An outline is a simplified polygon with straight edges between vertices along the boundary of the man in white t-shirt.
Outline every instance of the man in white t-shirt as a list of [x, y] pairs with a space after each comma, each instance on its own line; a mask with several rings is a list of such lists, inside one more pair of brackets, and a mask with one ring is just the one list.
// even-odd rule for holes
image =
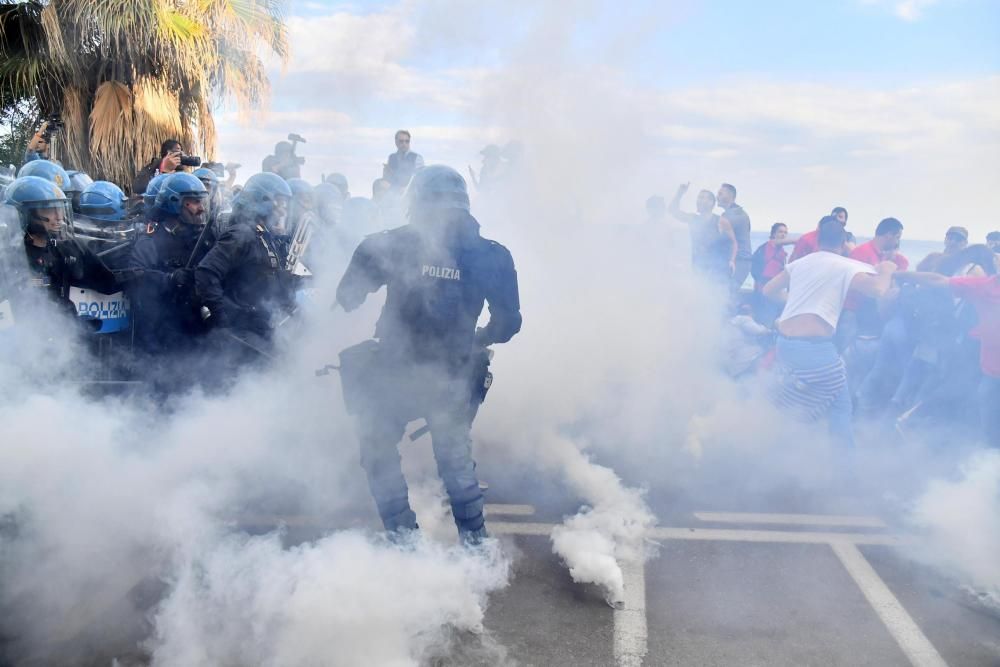
[[798, 412], [810, 420], [826, 417], [832, 435], [844, 445], [853, 446], [852, 411], [845, 366], [834, 344], [834, 336], [848, 292], [856, 292], [864, 296], [880, 297], [890, 288], [895, 264], [883, 261], [875, 267], [842, 256], [845, 239], [845, 229], [834, 216], [821, 219], [818, 231], [819, 251], [788, 264], [784, 271], [764, 285], [763, 292], [767, 298], [785, 302], [784, 310], [778, 319], [777, 366], [782, 379], [775, 393], [775, 400], [781, 406]]

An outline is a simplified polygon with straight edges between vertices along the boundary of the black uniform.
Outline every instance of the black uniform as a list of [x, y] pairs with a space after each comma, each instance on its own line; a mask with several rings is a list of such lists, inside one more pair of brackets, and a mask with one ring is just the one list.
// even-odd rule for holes
[[184, 224], [176, 219], [167, 219], [159, 223], [149, 223], [143, 235], [138, 238], [132, 250], [128, 268], [135, 276], [130, 282], [129, 293], [136, 317], [136, 340], [146, 352], [191, 350], [192, 337], [202, 334], [207, 330], [199, 314], [200, 304], [194, 289], [194, 267], [206, 254], [214, 241], [213, 230]]
[[288, 244], [286, 238], [273, 235], [262, 225], [254, 225], [235, 218], [211, 250], [198, 265], [195, 274], [196, 291], [202, 303], [211, 312], [210, 321], [214, 327], [224, 327], [270, 339], [275, 316], [294, 311], [295, 279], [286, 266]]
[[[467, 212], [449, 211], [431, 227], [407, 226], [369, 236], [358, 246], [337, 291], [338, 302], [349, 312], [360, 305], [367, 295], [387, 285], [386, 301], [374, 335], [380, 342], [358, 345], [366, 357], [360, 369], [349, 364], [350, 350], [341, 355], [342, 375], [348, 408], [359, 416], [363, 466], [385, 527], [389, 530], [416, 528], [415, 517], [408, 503], [408, 489], [401, 470], [397, 446], [408, 422], [424, 416], [431, 431], [435, 458], [451, 502], [454, 517], [461, 535], [483, 532], [483, 498], [475, 473], [469, 434], [478, 405], [484, 395], [488, 345], [507, 341], [520, 330], [521, 320], [516, 274], [511, 254], [501, 244], [480, 237], [478, 223]], [[485, 302], [489, 304], [490, 322], [477, 332], [476, 324]]]
[[44, 247], [38, 247], [32, 242], [31, 237], [26, 234], [24, 238], [24, 247], [31, 273], [30, 277], [33, 285], [47, 289], [56, 303], [76, 315], [75, 307], [69, 299], [70, 286], [84, 287], [108, 294], [115, 293], [119, 289], [113, 275], [92, 252], [74, 239], [50, 240]]

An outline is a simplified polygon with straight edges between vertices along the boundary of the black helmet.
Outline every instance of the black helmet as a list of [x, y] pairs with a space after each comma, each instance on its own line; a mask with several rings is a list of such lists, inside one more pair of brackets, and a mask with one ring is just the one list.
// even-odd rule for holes
[[405, 197], [410, 215], [419, 210], [459, 209], [467, 212], [471, 209], [466, 181], [456, 170], [444, 165], [432, 165], [416, 170], [407, 188]]

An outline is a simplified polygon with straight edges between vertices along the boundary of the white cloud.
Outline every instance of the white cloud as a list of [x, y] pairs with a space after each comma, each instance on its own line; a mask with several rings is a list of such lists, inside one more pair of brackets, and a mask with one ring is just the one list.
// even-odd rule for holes
[[895, 14], [902, 19], [909, 21], [913, 21], [920, 18], [925, 8], [930, 6], [936, 4], [938, 0], [903, 0], [895, 4]]
[[903, 20], [912, 22], [918, 20], [923, 17], [924, 11], [928, 8], [939, 3], [941, 0], [862, 0], [863, 4], [872, 5], [882, 5], [890, 8], [894, 15]]
[[[535, 153], [554, 156], [546, 169], [561, 174], [562, 179], [583, 192], [615, 191], [618, 199], [642, 201], [639, 190], [662, 191], [667, 180], [740, 182], [740, 192], [764, 218], [812, 221], [832, 201], [849, 205], [859, 221], [895, 213], [922, 236], [937, 238], [941, 222], [961, 217], [977, 236], [990, 223], [979, 213], [979, 194], [1000, 187], [1000, 76], [876, 88], [818, 81], [794, 82], [749, 78], [716, 86], [661, 90], [634, 84], [627, 72], [608, 64], [579, 66], [569, 56], [568, 37], [539, 26], [504, 51], [495, 66], [458, 67], [422, 20], [415, 20], [414, 5], [406, 2], [363, 17], [338, 10], [329, 16], [292, 20], [293, 51], [287, 74], [274, 78], [275, 113], [249, 127], [235, 126], [229, 117], [220, 122], [222, 146], [246, 164], [255, 164], [290, 130], [306, 135], [307, 176], [338, 171], [346, 173], [360, 193], [379, 175], [397, 126], [407, 126], [414, 134], [414, 148], [430, 162], [478, 165], [481, 146], [519, 138]], [[426, 55], [428, 40], [436, 43], [435, 67], [413, 65], [414, 50]]]

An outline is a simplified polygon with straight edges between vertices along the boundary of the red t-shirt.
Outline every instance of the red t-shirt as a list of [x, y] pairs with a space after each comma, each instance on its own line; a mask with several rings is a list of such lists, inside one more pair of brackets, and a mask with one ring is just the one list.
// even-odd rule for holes
[[1000, 378], [1000, 275], [985, 277], [974, 276], [964, 277], [954, 277], [949, 279], [949, 284], [954, 295], [974, 304], [980, 323], [971, 331], [973, 336], [979, 338], [981, 346], [980, 362], [983, 373], [988, 376]]
[[[858, 246], [850, 253], [849, 258], [857, 260], [875, 266], [882, 261], [881, 257], [872, 240]], [[857, 311], [860, 307], [869, 297], [865, 297], [856, 293], [850, 293], [845, 301], [844, 307], [846, 310]], [[906, 271], [909, 265], [908, 259], [897, 251], [892, 260], [900, 271]]]
[[[869, 241], [856, 247], [850, 254], [850, 258], [875, 266], [882, 261], [878, 250], [875, 246], [873, 241]], [[908, 269], [909, 263], [906, 257], [897, 252], [894, 256], [892, 260], [900, 271], [904, 271]]]
[[801, 236], [796, 243], [789, 261], [794, 261], [810, 254], [818, 252], [819, 248], [818, 243], [818, 230], [805, 233]]
[[787, 253], [783, 246], [774, 244], [775, 243], [767, 242], [763, 251], [764, 257], [764, 266], [762, 270], [763, 280], [759, 283], [755, 281], [755, 289], [760, 291], [767, 282], [778, 275], [784, 270], [787, 260]]

